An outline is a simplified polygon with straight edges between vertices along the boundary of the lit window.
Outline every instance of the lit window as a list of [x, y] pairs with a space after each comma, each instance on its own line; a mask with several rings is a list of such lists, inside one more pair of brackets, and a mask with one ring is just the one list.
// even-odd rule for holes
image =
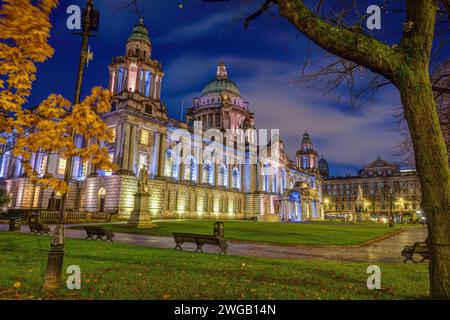
[[194, 181], [194, 183], [197, 179], [197, 165], [193, 157], [189, 157], [188, 161], [186, 161], [185, 166], [185, 175], [184, 179], [187, 180]]
[[221, 186], [226, 187], [227, 185], [227, 170], [225, 166], [226, 165], [221, 164], [219, 168], [218, 181], [218, 185]]
[[239, 170], [238, 168], [234, 168], [233, 170], [232, 179], [232, 188], [236, 189], [240, 189], [240, 179]]
[[140, 142], [141, 144], [148, 145], [149, 143], [149, 137], [150, 135], [148, 130], [142, 129], [141, 128], [141, 133]]
[[38, 172], [40, 176], [42, 176], [46, 173], [47, 165], [48, 155], [42, 155], [41, 161], [39, 169], [39, 172]]
[[144, 167], [148, 168], [148, 155], [143, 153], [140, 153], [139, 156], [139, 169], [142, 169]]
[[165, 176], [175, 178], [179, 177], [178, 176], [178, 167], [177, 163], [174, 158], [173, 153], [171, 150], [168, 150], [166, 154], [165, 163]]
[[65, 174], [65, 170], [67, 162], [67, 160], [63, 158], [60, 158], [59, 160], [57, 173], [61, 175], [64, 175]]
[[213, 168], [210, 162], [208, 161], [209, 162], [205, 162], [203, 166], [203, 183], [207, 183], [212, 184], [214, 183]]

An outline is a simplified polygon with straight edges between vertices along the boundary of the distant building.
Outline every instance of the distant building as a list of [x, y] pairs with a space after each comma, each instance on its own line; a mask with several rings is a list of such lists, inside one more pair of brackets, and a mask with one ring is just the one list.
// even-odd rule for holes
[[421, 203], [421, 189], [418, 175], [415, 169], [411, 168], [402, 169], [399, 165], [387, 161], [379, 157], [367, 165], [366, 165], [359, 171], [357, 176], [333, 177], [325, 179], [323, 187], [324, 203], [325, 216], [329, 216], [347, 214], [353, 214], [356, 210], [356, 202], [358, 194], [358, 188], [361, 187], [364, 199], [362, 210], [373, 218], [387, 216], [392, 207], [393, 214], [399, 218], [401, 216], [415, 218], [422, 216]]

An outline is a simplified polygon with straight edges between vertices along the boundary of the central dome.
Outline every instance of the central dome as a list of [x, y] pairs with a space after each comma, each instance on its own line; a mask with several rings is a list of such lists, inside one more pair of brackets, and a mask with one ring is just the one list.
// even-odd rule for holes
[[228, 79], [228, 75], [227, 72], [226, 67], [223, 61], [221, 61], [218, 66], [217, 71], [216, 78], [211, 81], [203, 88], [202, 93], [203, 96], [209, 93], [215, 93], [225, 91], [227, 91], [240, 97], [240, 91], [237, 85], [233, 81]]

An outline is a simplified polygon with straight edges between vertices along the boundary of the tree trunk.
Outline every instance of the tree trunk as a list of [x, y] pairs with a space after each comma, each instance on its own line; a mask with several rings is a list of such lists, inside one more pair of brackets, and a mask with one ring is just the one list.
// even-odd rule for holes
[[[418, 68], [414, 67], [415, 73], [408, 73], [397, 86], [400, 92], [405, 115], [414, 146], [416, 165], [419, 172], [422, 191], [422, 207], [426, 215], [429, 235], [428, 244], [430, 252], [429, 272], [430, 276], [430, 291], [432, 299], [450, 299], [450, 215], [449, 210], [450, 188], [450, 176], [447, 150], [439, 124], [429, 79], [427, 67]], [[421, 68], [422, 72], [416, 72]]]

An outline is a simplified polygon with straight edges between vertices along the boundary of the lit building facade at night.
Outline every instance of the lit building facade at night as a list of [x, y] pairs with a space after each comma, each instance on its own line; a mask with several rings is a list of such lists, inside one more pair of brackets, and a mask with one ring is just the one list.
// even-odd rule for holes
[[[322, 179], [318, 169], [317, 153], [313, 148], [312, 140], [308, 133], [304, 134], [295, 162], [286, 157], [282, 138], [271, 136], [266, 147], [254, 146], [257, 135], [255, 115], [250, 111], [249, 103], [244, 100], [237, 85], [230, 79], [224, 61], [219, 62], [214, 79], [205, 86], [186, 113], [186, 122], [178, 121], [169, 117], [161, 96], [164, 73], [160, 62], [152, 58], [152, 45], [142, 19], [134, 28], [127, 42], [124, 56], [114, 58], [109, 68], [109, 87], [114, 96], [112, 110], [103, 117], [114, 133], [114, 139], [107, 145], [110, 157], [117, 167], [113, 172], [99, 171], [87, 161], [78, 158], [74, 159], [67, 206], [68, 210], [88, 212], [112, 212], [120, 219], [128, 219], [133, 209], [134, 195], [137, 191], [139, 170], [144, 167], [148, 170], [150, 196], [149, 209], [154, 219], [257, 219], [263, 221], [301, 221], [323, 219], [322, 190]], [[21, 163], [6, 152], [0, 158], [0, 183], [12, 196], [11, 208], [26, 209], [57, 210], [59, 196], [51, 190], [41, 188], [33, 184], [25, 177]], [[65, 170], [66, 160], [58, 156], [38, 153], [33, 155], [32, 164], [41, 177], [49, 173], [62, 178]], [[181, 130], [200, 141], [189, 149], [192, 154], [183, 154], [181, 164], [176, 146], [178, 142], [172, 139], [174, 133]], [[213, 144], [220, 145], [224, 151], [222, 162], [196, 157], [196, 153], [201, 152]], [[216, 132], [220, 140], [207, 135], [210, 131]], [[79, 139], [78, 144], [88, 143]]]
[[[397, 164], [389, 162], [379, 157], [377, 159], [366, 165], [359, 172], [357, 176], [331, 177], [324, 180], [323, 189], [325, 215], [332, 217], [338, 215], [352, 215], [357, 209], [357, 201], [361, 202], [361, 211], [365, 212], [367, 217], [371, 216], [374, 219], [388, 216], [391, 211], [397, 218], [404, 217], [416, 220], [424, 215], [421, 209], [421, 189], [418, 173], [413, 169], [402, 168]], [[358, 188], [362, 194], [363, 199], [358, 199]]]

